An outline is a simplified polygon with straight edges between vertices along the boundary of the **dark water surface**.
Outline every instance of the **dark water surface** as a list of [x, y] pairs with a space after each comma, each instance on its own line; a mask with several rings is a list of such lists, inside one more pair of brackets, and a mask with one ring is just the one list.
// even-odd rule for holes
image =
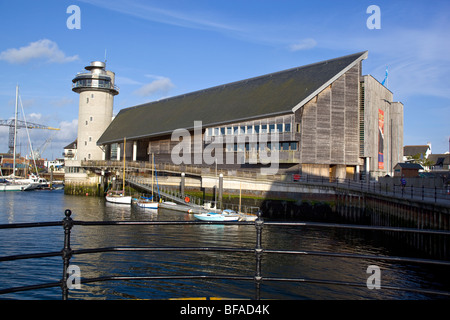
[[[328, 285], [308, 283], [263, 282], [261, 289], [261, 299], [443, 299], [439, 296], [385, 289], [371, 290], [365, 287], [368, 276], [366, 270], [369, 265], [377, 265], [381, 270], [381, 286], [396, 286], [450, 291], [446, 269], [426, 265], [343, 258], [265, 254], [262, 263], [262, 277], [285, 277], [339, 281], [362, 284], [364, 287]], [[80, 267], [82, 279], [112, 275], [192, 275], [207, 274], [253, 276], [255, 272], [255, 255], [242, 253], [204, 252], [112, 252], [76, 255], [71, 260], [71, 264]], [[73, 249], [119, 246], [186, 247], [221, 247], [254, 248], [256, 239], [255, 227], [251, 225], [223, 226], [216, 225], [159, 225], [155, 226], [75, 226], [72, 231], [71, 245]], [[5, 192], [0, 195], [0, 224], [28, 222], [61, 221], [64, 217], [64, 209], [70, 209], [74, 220], [94, 221], [133, 220], [185, 221], [194, 219], [190, 214], [160, 209], [157, 213], [139, 207], [109, 204], [101, 198], [64, 195], [62, 191]], [[69, 299], [163, 299], [193, 297], [224, 297], [238, 299], [254, 299], [256, 287], [252, 281], [210, 280], [134, 280], [130, 281], [113, 281], [82, 284], [80, 289], [70, 290]], [[286, 226], [263, 226], [263, 248], [305, 250], [381, 255], [390, 255], [390, 250], [362, 232]], [[62, 275], [62, 257], [47, 258], [0, 262], [0, 289], [59, 281]], [[43, 227], [28, 229], [0, 229], [0, 256], [28, 253], [60, 251], [63, 247], [63, 227]], [[0, 299], [61, 299], [61, 288], [50, 288], [2, 295]]]

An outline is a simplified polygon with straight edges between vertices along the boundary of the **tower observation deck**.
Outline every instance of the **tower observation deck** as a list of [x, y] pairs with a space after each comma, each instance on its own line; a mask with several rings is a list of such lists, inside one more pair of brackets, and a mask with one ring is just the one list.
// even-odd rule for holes
[[98, 61], [94, 61], [89, 65], [84, 68], [90, 72], [79, 72], [76, 76], [72, 81], [73, 82], [72, 87], [72, 91], [79, 93], [83, 91], [90, 90], [88, 91], [95, 90], [107, 91], [116, 96], [119, 92], [119, 88], [114, 85], [114, 73], [110, 71], [105, 70], [106, 66], [104, 62]]

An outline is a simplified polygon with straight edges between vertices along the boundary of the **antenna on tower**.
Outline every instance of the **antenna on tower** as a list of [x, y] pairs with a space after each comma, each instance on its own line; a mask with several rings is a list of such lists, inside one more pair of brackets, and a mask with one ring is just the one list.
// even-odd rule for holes
[[104, 61], [106, 65], [107, 59], [107, 49], [105, 49], [105, 54]]

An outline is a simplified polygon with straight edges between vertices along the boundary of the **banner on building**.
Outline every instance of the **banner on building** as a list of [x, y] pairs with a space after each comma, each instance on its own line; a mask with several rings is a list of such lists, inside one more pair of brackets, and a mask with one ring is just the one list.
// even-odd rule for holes
[[378, 168], [380, 169], [384, 169], [384, 156], [383, 152], [384, 148], [384, 111], [380, 109], [379, 108], [378, 119], [379, 130], [378, 141]]

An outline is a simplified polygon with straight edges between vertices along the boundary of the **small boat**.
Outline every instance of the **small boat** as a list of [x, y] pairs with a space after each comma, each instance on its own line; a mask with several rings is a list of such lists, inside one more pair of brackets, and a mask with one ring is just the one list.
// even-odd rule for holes
[[144, 208], [154, 209], [158, 209], [159, 205], [159, 203], [155, 201], [154, 202], [152, 198], [142, 197], [138, 199], [135, 202], [137, 206]]
[[26, 191], [34, 189], [34, 185], [30, 183], [24, 183], [16, 181], [9, 181], [6, 179], [0, 179], [0, 191]]
[[232, 214], [226, 213], [221, 213], [210, 212], [206, 213], [194, 214], [194, 217], [199, 220], [204, 221], [220, 222], [223, 221], [223, 222], [230, 221], [239, 221], [240, 218], [239, 215]]
[[131, 204], [132, 197], [130, 196], [125, 196], [123, 192], [121, 191], [109, 191], [106, 196], [106, 199], [108, 202], [122, 204]]
[[[122, 204], [130, 204], [130, 206], [132, 202], [132, 198], [131, 195], [126, 197], [125, 192], [125, 166], [126, 162], [125, 151], [126, 148], [124, 148], [123, 159], [123, 185], [122, 190], [116, 191], [114, 191], [110, 190], [106, 195], [106, 201], [113, 203]], [[124, 146], [126, 146], [126, 138], [124, 138]]]
[[237, 212], [233, 210], [229, 209], [224, 209], [221, 213], [235, 215], [239, 216], [239, 221], [253, 221], [257, 220], [258, 216], [254, 214], [243, 213], [241, 212]]

